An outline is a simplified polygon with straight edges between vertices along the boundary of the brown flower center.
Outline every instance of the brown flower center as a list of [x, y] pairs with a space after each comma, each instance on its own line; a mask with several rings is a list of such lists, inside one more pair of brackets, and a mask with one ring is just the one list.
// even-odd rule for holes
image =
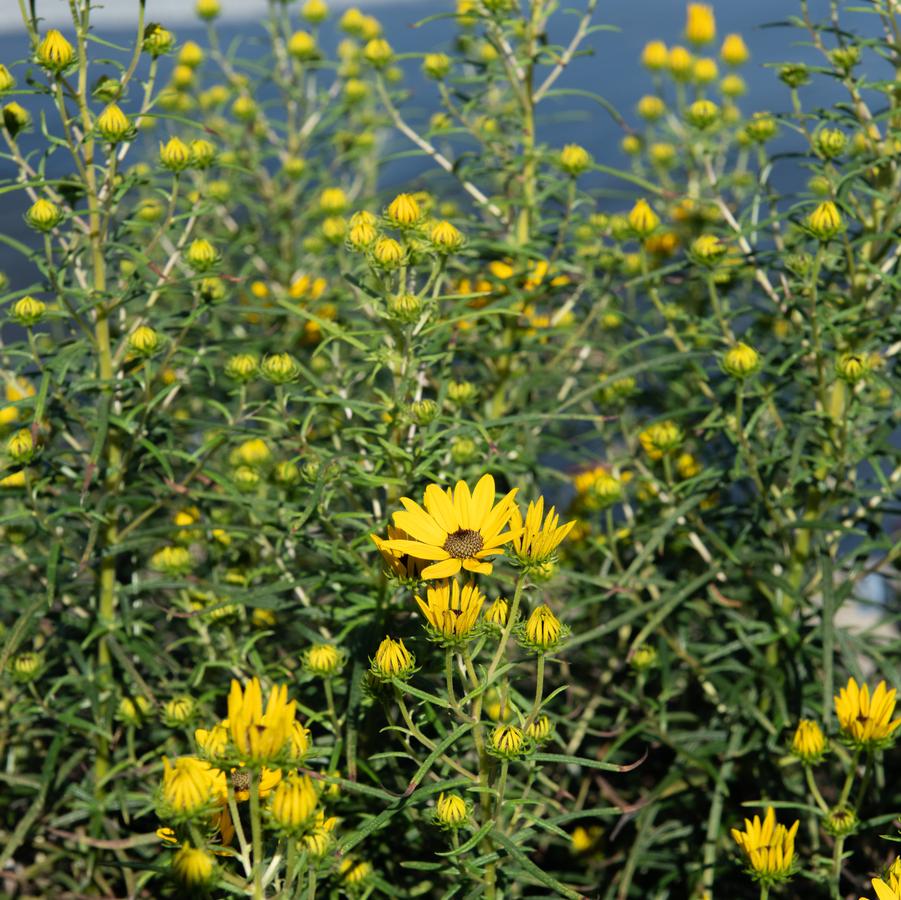
[[249, 770], [234, 770], [232, 773], [232, 780], [234, 791], [238, 793], [249, 790], [251, 778]]
[[453, 558], [464, 559], [473, 557], [482, 549], [484, 542], [480, 532], [468, 529], [462, 529], [448, 535], [443, 547]]

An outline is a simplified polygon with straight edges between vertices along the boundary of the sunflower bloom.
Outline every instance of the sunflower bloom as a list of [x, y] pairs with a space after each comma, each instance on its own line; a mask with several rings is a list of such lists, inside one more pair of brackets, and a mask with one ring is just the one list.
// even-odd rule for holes
[[435, 636], [455, 642], [468, 637], [472, 631], [485, 600], [485, 595], [471, 582], [461, 588], [456, 579], [451, 579], [427, 589], [427, 603], [416, 595], [416, 600]]
[[774, 809], [769, 807], [762, 822], [756, 814], [753, 820], [745, 819], [745, 831], [740, 831], [734, 827], [731, 831], [732, 836], [745, 855], [749, 869], [757, 880], [768, 883], [773, 883], [786, 880], [791, 876], [794, 860], [794, 839], [799, 826], [799, 819], [789, 828], [776, 822]]
[[529, 503], [524, 522], [518, 506], [513, 505], [510, 522], [511, 530], [518, 535], [512, 541], [512, 551], [521, 561], [541, 564], [551, 559], [557, 547], [567, 536], [575, 524], [575, 520], [559, 525], [559, 516], [552, 506], [544, 517], [544, 497], [539, 497], [538, 501]]
[[[876, 894], [877, 900], [901, 900], [901, 858], [896, 858], [883, 877], [872, 879], [872, 886]], [[866, 900], [866, 898], [861, 898], [861, 900]]]
[[485, 474], [472, 492], [464, 481], [458, 481], [453, 491], [431, 483], [425, 490], [424, 508], [409, 498], [400, 498], [405, 510], [394, 513], [394, 524], [411, 535], [412, 540], [395, 539], [383, 542], [388, 549], [420, 559], [434, 561], [421, 572], [422, 579], [440, 579], [452, 577], [463, 570], [489, 575], [494, 567], [486, 558], [503, 552], [502, 546], [516, 536], [516, 531], [503, 531], [512, 514], [516, 489], [512, 490], [495, 504], [495, 483], [492, 476]]
[[283, 684], [271, 688], [265, 712], [262, 703], [262, 691], [259, 679], [254, 676], [243, 691], [236, 680], [232, 681], [228, 701], [228, 717], [230, 734], [237, 753], [250, 765], [266, 763], [280, 756], [290, 743], [295, 719], [295, 702], [287, 700], [287, 686]]
[[834, 699], [836, 712], [842, 733], [856, 746], [866, 749], [886, 745], [901, 723], [901, 718], [892, 719], [896, 704], [896, 689], [888, 690], [885, 680], [880, 682], [871, 694], [866, 683], [859, 686], [853, 676]]

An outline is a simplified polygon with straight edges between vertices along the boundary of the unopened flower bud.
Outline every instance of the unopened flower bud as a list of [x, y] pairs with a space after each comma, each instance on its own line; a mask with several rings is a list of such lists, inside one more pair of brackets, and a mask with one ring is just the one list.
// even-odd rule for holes
[[5, 65], [0, 64], [0, 94], [2, 94], [10, 91], [16, 86], [16, 80]]
[[224, 369], [226, 375], [235, 380], [241, 382], [246, 382], [252, 379], [257, 374], [258, 368], [258, 361], [256, 357], [250, 354], [238, 354], [229, 359]]
[[523, 731], [516, 726], [507, 724], [500, 724], [491, 733], [489, 741], [489, 751], [496, 755], [510, 758], [521, 754], [526, 747]]
[[46, 304], [42, 301], [30, 296], [26, 296], [17, 301], [12, 308], [12, 317], [20, 324], [27, 327], [33, 326], [42, 320], [46, 311]]
[[730, 66], [739, 66], [747, 62], [750, 56], [748, 49], [741, 35], [734, 33], [726, 35], [721, 48], [720, 56], [724, 63]]
[[410, 676], [415, 668], [415, 658], [406, 648], [402, 640], [394, 640], [387, 636], [378, 647], [375, 657], [371, 662], [370, 672], [377, 678], [387, 680], [394, 678], [406, 678]]
[[812, 720], [802, 719], [799, 723], [792, 739], [791, 750], [794, 755], [806, 764], [811, 765], [818, 763], [827, 751], [827, 744], [826, 739], [818, 723]]
[[43, 198], [39, 198], [30, 206], [25, 215], [26, 222], [31, 227], [40, 232], [50, 232], [61, 220], [63, 215], [60, 209], [52, 202]]
[[192, 160], [190, 148], [182, 141], [177, 137], [173, 137], [164, 145], [160, 145], [159, 157], [161, 165], [173, 172], [180, 172], [189, 166]]
[[835, 237], [843, 228], [842, 218], [834, 202], [830, 201], [824, 201], [811, 212], [806, 221], [807, 226], [812, 235], [822, 242], [826, 242]]
[[577, 144], [567, 144], [561, 151], [558, 158], [558, 163], [561, 169], [568, 174], [575, 177], [583, 173], [589, 169], [593, 163], [593, 159], [590, 153], [583, 147]]
[[628, 223], [635, 235], [641, 238], [645, 238], [652, 234], [660, 224], [660, 220], [648, 203], [643, 199], [639, 199], [630, 212], [628, 218]]
[[192, 241], [185, 254], [185, 261], [197, 272], [202, 272], [207, 270], [214, 266], [219, 260], [219, 255], [216, 249], [211, 242], [202, 238]]
[[466, 803], [460, 795], [455, 793], [446, 794], [442, 792], [437, 800], [434, 817], [435, 823], [444, 828], [451, 829], [458, 828], [465, 823], [467, 816], [467, 810]]
[[713, 102], [709, 100], [698, 100], [691, 104], [686, 113], [686, 119], [692, 126], [701, 130], [709, 128], [718, 120], [720, 113], [719, 107]]
[[195, 7], [196, 14], [203, 20], [210, 21], [218, 17], [221, 11], [219, 0], [197, 0]]
[[75, 58], [75, 50], [71, 43], [56, 29], [51, 29], [37, 46], [36, 55], [37, 59], [42, 66], [52, 72], [59, 73], [68, 67]]
[[23, 683], [34, 681], [40, 675], [45, 663], [44, 656], [38, 652], [30, 651], [25, 651], [13, 656], [8, 663], [11, 674], [16, 681]]
[[313, 59], [318, 55], [318, 50], [315, 39], [312, 35], [304, 31], [296, 31], [290, 38], [287, 46], [289, 54], [296, 59], [301, 61], [305, 61]]
[[131, 133], [133, 129], [129, 119], [117, 104], [111, 102], [97, 118], [97, 129], [103, 138], [111, 143], [119, 142]]
[[331, 644], [315, 644], [304, 652], [302, 659], [304, 669], [311, 674], [324, 678], [333, 677], [339, 672], [345, 661], [345, 653]]
[[845, 352], [839, 357], [835, 365], [836, 373], [841, 379], [849, 384], [854, 384], [863, 379], [869, 374], [870, 366], [870, 361], [867, 355], [849, 352]]
[[175, 39], [174, 35], [157, 23], [149, 23], [144, 30], [143, 43], [143, 50], [148, 53], [153, 57], [158, 57], [169, 53], [174, 45]]
[[427, 76], [436, 80], [441, 80], [447, 77], [451, 67], [451, 60], [445, 53], [428, 53], [424, 58], [422, 69]]
[[301, 15], [304, 19], [312, 24], [319, 24], [327, 18], [329, 11], [327, 3], [323, 0], [308, 0], [304, 4], [301, 10]]
[[147, 325], [142, 325], [135, 329], [128, 337], [128, 344], [131, 351], [139, 355], [150, 357], [159, 349], [161, 342], [160, 334], [151, 327]]
[[377, 68], [383, 68], [389, 64], [393, 58], [393, 51], [389, 43], [384, 38], [372, 38], [365, 46], [363, 50], [363, 56], [370, 64]]
[[7, 454], [13, 462], [22, 465], [26, 465], [34, 458], [36, 451], [31, 431], [28, 429], [21, 429], [9, 438], [6, 445]]
[[300, 365], [292, 355], [286, 352], [265, 357], [260, 367], [260, 373], [267, 380], [274, 384], [284, 384], [297, 380], [301, 373]]
[[725, 352], [722, 358], [722, 366], [724, 371], [735, 379], [742, 380], [747, 378], [759, 371], [762, 365], [762, 361], [759, 354], [754, 348], [742, 342], [740, 342]]

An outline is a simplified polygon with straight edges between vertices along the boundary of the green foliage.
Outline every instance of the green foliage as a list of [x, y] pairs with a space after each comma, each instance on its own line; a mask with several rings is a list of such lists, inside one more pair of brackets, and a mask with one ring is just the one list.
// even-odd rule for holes
[[[837, 20], [813, 21], [803, 0], [792, 23], [822, 62], [781, 66], [787, 112], [750, 112], [737, 71], [747, 54], [736, 36], [726, 37], [718, 73], [708, 12], [690, 8], [687, 35], [696, 52], [650, 44], [643, 55], [651, 85], [632, 126], [598, 94], [560, 85], [585, 48], [613, 39], [592, 24], [594, 0], [572, 21], [567, 45], [548, 38], [556, 3], [461, 2], [448, 52], [421, 54], [442, 111], [420, 124], [383, 26], [354, 9], [323, 25], [324, 5], [271, 2], [264, 49], [220, 45], [214, 0], [197, 4], [210, 29], [202, 48], [142, 19], [130, 46], [114, 46], [92, 32], [88, 0], [74, 0], [68, 37], [43, 31], [22, 4], [28, 61], [0, 68], [5, 159], [16, 172], [0, 189], [26, 196], [28, 239], [1, 238], [29, 261], [31, 283], [4, 285], [0, 483], [0, 747], [3, 757], [0, 854], [14, 896], [222, 896], [649, 897], [858, 896], [889, 863], [901, 796], [893, 779], [893, 692], [866, 708], [878, 682], [901, 683], [896, 626], [898, 446], [900, 94], [882, 61], [898, 70], [899, 13], [888, 0], [872, 0], [846, 17], [882, 28], [859, 38]], [[433, 562], [384, 547], [405, 498], [436, 510], [459, 481], [473, 488], [487, 472], [520, 509], [496, 500], [512, 537], [459, 577], [479, 586], [447, 612], [419, 576]], [[312, 742], [301, 761], [284, 747], [263, 763], [222, 754], [194, 734], [230, 716], [229, 683], [253, 678], [287, 688]], [[543, 133], [545, 108], [573, 97], [594, 99], [625, 127], [628, 164]], [[782, 868], [742, 854], [731, 830], [769, 808], [798, 834]], [[210, 758], [220, 776], [195, 812], [174, 809], [162, 757]], [[383, 189], [384, 162], [412, 153], [429, 168], [394, 196]], [[563, 543], [526, 544], [540, 498]], [[807, 108], [803, 88], [813, 78], [843, 93], [828, 109]], [[804, 189], [786, 194], [772, 176], [781, 164], [811, 173]], [[801, 718], [820, 723], [827, 744], [805, 743], [794, 735]], [[308, 788], [291, 769], [313, 778], [320, 817], [301, 815]], [[486, 515], [457, 531], [482, 548]], [[553, 611], [540, 627], [528, 617], [546, 604]], [[617, 192], [597, 190], [597, 176], [615, 180]], [[342, 31], [334, 59], [323, 49]]]

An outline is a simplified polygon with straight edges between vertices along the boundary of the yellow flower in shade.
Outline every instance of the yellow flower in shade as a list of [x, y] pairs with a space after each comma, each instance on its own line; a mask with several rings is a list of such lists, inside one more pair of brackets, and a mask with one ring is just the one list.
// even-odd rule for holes
[[37, 60], [47, 69], [58, 73], [69, 66], [75, 56], [74, 46], [56, 29], [50, 29], [38, 45], [36, 52]]
[[843, 735], [855, 746], [867, 749], [887, 746], [891, 741], [893, 734], [901, 724], [901, 718], [892, 719], [896, 704], [896, 689], [888, 689], [885, 681], [880, 681], [875, 690], [871, 693], [867, 684], [858, 685], [853, 676], [834, 699], [836, 712]]
[[652, 71], [659, 71], [666, 67], [668, 60], [668, 50], [665, 44], [661, 41], [651, 41], [645, 45], [642, 53], [641, 60], [642, 64], [648, 69]]
[[186, 695], [182, 695], [174, 698], [166, 702], [163, 708], [163, 718], [165, 722], [171, 726], [175, 726], [182, 725], [190, 721], [194, 714], [195, 710], [195, 703], [192, 697]]
[[538, 501], [529, 503], [524, 521], [519, 506], [513, 504], [509, 527], [516, 536], [512, 540], [511, 551], [521, 562], [541, 564], [553, 558], [554, 552], [559, 545], [567, 536], [575, 524], [574, 520], [560, 526], [559, 517], [554, 507], [549, 509], [545, 518], [544, 513], [544, 497], [539, 497]]
[[716, 32], [714, 12], [712, 5], [698, 3], [689, 3], [687, 9], [687, 18], [685, 32], [685, 36], [688, 41], [698, 46], [710, 43], [715, 39]]
[[485, 474], [472, 492], [464, 481], [458, 481], [453, 491], [431, 483], [424, 492], [424, 508], [409, 498], [402, 497], [401, 502], [406, 509], [393, 513], [394, 523], [410, 535], [413, 540], [390, 540], [385, 543], [389, 549], [434, 562], [421, 571], [423, 579], [438, 579], [452, 577], [463, 570], [490, 575], [494, 567], [487, 557], [503, 553], [502, 546], [517, 535], [512, 531], [503, 531], [513, 513], [515, 489], [509, 492], [495, 505], [495, 483], [492, 476]]
[[309, 854], [315, 858], [320, 858], [324, 857], [332, 842], [332, 834], [339, 820], [334, 816], [326, 818], [324, 813], [321, 809], [316, 812], [314, 828], [303, 839], [303, 845]]
[[207, 812], [209, 807], [219, 793], [225, 791], [225, 774], [213, 768], [204, 760], [191, 756], [177, 757], [171, 764], [168, 758], [163, 757], [163, 776], [161, 796], [166, 811], [174, 818], [190, 817], [201, 812]]
[[521, 729], [514, 725], [502, 724], [494, 728], [490, 735], [489, 752], [502, 757], [512, 757], [521, 754], [526, 746], [524, 735]]
[[350, 886], [355, 886], [360, 884], [368, 878], [372, 872], [372, 865], [367, 861], [359, 861], [349, 856], [344, 858], [339, 866], [338, 873], [344, 883]]
[[422, 216], [422, 211], [415, 197], [406, 193], [401, 193], [394, 198], [387, 208], [386, 213], [387, 217], [392, 224], [401, 228], [407, 228], [416, 225]]
[[733, 33], [726, 36], [721, 47], [720, 56], [724, 63], [730, 66], [738, 66], [743, 64], [748, 61], [750, 54], [746, 45], [740, 34]]
[[683, 439], [682, 431], [675, 422], [668, 420], [663, 422], [653, 424], [639, 434], [639, 440], [645, 452], [651, 460], [657, 460], [678, 447]]
[[843, 225], [841, 216], [835, 204], [831, 201], [824, 201], [809, 215], [806, 221], [810, 232], [818, 239], [825, 242], [836, 236], [841, 230]]
[[230, 456], [230, 462], [237, 464], [239, 463], [251, 466], [265, 466], [271, 459], [271, 452], [268, 446], [262, 438], [253, 438], [243, 442], [235, 450]]
[[468, 638], [474, 627], [485, 600], [485, 595], [471, 582], [461, 588], [457, 579], [450, 579], [427, 588], [427, 604], [417, 595], [415, 599], [427, 621], [434, 636], [454, 643], [462, 641]]
[[330, 644], [314, 644], [305, 651], [302, 660], [304, 668], [311, 674], [321, 677], [331, 677], [338, 673], [344, 662], [344, 655], [341, 650]]
[[318, 795], [309, 777], [293, 773], [282, 779], [271, 796], [269, 810], [273, 822], [285, 831], [292, 832], [301, 829], [308, 824], [315, 814], [318, 799]]
[[454, 829], [459, 827], [465, 823], [467, 816], [467, 808], [464, 799], [457, 793], [446, 794], [442, 792], [439, 796], [435, 807], [434, 822], [444, 828]]
[[635, 204], [628, 217], [628, 222], [633, 232], [640, 238], [648, 237], [660, 225], [660, 219], [649, 205], [646, 200], [640, 199]]
[[215, 872], [215, 859], [211, 853], [204, 849], [192, 847], [190, 844], [186, 843], [172, 858], [172, 868], [179, 881], [190, 887], [197, 887], [210, 883]]
[[791, 876], [794, 862], [794, 839], [799, 826], [799, 819], [789, 828], [776, 822], [774, 809], [769, 807], [762, 823], [758, 815], [752, 820], [745, 819], [745, 830], [731, 829], [732, 836], [745, 855], [749, 869], [757, 880], [769, 884], [786, 880]]
[[192, 558], [188, 549], [178, 546], [167, 546], [155, 552], [150, 559], [150, 567], [156, 571], [170, 575], [184, 574], [190, 570], [192, 563]]
[[561, 622], [547, 605], [543, 604], [535, 609], [530, 615], [525, 624], [523, 631], [524, 641], [533, 649], [539, 652], [545, 652], [556, 647], [560, 640], [564, 636]]
[[426, 563], [406, 553], [394, 550], [388, 546], [391, 541], [400, 540], [410, 540], [409, 535], [401, 529], [388, 525], [387, 529], [388, 539], [386, 540], [374, 534], [370, 534], [370, 538], [375, 544], [388, 568], [386, 574], [392, 575], [402, 580], [420, 581], [420, 571], [425, 567]]
[[826, 739], [819, 725], [816, 721], [801, 718], [793, 736], [791, 750], [794, 755], [806, 764], [813, 764], [819, 762], [827, 750]]
[[287, 699], [287, 685], [276, 685], [270, 691], [265, 711], [263, 707], [262, 689], [259, 678], [253, 677], [243, 690], [238, 680], [232, 680], [228, 701], [228, 719], [230, 736], [237, 752], [247, 765], [258, 765], [275, 760], [288, 749], [295, 720], [295, 702]]
[[[892, 865], [882, 878], [876, 878], [872, 879], [872, 887], [876, 894], [877, 900], [901, 900], [901, 863], [898, 862], [900, 858], [896, 858]], [[866, 898], [860, 898], [860, 900], [866, 900]]]
[[415, 667], [415, 657], [407, 650], [402, 640], [395, 640], [389, 637], [385, 637], [378, 647], [375, 657], [371, 662], [370, 672], [377, 678], [388, 680], [392, 678], [405, 678], [412, 674]]
[[541, 743], [545, 741], [550, 737], [552, 726], [550, 719], [545, 715], [541, 715], [534, 720], [526, 730], [526, 735], [536, 743]]
[[688, 479], [696, 477], [702, 471], [702, 466], [698, 459], [691, 453], [685, 452], [679, 455], [676, 460], [676, 470], [679, 476], [684, 479]]
[[211, 730], [197, 728], [194, 734], [195, 740], [201, 752], [207, 757], [213, 760], [221, 759], [226, 756], [228, 744], [229, 730], [228, 721], [218, 722]]
[[489, 607], [485, 613], [484, 619], [487, 624], [497, 628], [502, 628], [506, 625], [509, 609], [507, 601], [502, 598], [497, 598]]

